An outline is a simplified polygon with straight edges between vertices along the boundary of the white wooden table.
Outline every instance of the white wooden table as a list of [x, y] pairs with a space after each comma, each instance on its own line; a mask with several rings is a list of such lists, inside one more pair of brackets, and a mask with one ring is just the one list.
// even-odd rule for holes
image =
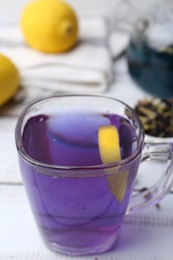
[[[22, 183], [17, 161], [17, 153], [15, 149], [14, 138], [14, 129], [19, 114], [28, 101], [27, 99], [24, 103], [15, 104], [12, 102], [0, 110], [0, 176], [0, 260], [55, 260], [79, 259], [94, 260], [173, 260], [173, 194], [171, 193], [162, 200], [160, 209], [154, 206], [135, 214], [126, 217], [120, 233], [119, 239], [112, 251], [101, 255], [96, 255], [85, 257], [71, 257], [53, 253], [48, 250], [44, 245], [41, 240], [30, 210]], [[115, 97], [124, 101], [133, 107], [137, 100], [148, 95], [137, 87], [130, 78], [127, 72], [126, 58], [121, 58], [115, 64], [115, 81], [105, 95]], [[32, 88], [28, 92], [28, 96], [30, 100], [44, 94], [40, 92], [34, 92]], [[49, 89], [45, 95], [49, 95]], [[149, 177], [148, 182], [151, 182]]]

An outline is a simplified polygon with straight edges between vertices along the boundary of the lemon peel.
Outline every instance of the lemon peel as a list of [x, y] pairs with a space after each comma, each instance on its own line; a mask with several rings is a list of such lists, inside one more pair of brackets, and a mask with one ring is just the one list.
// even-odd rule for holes
[[3, 105], [17, 93], [19, 87], [20, 81], [19, 71], [13, 62], [3, 54], [0, 54], [0, 106]]
[[[121, 161], [121, 156], [118, 131], [116, 127], [112, 125], [107, 125], [109, 126], [101, 126], [98, 130], [98, 142], [101, 159], [104, 164], [108, 164], [116, 162]], [[125, 196], [128, 179], [128, 171], [118, 173], [114, 173], [114, 170], [115, 169], [111, 168], [106, 170], [107, 174], [107, 179], [109, 187], [111, 191], [118, 201], [122, 202]]]
[[69, 51], [72, 47], [76, 44], [78, 36], [78, 21], [77, 16], [75, 12], [71, 6], [67, 3], [63, 1], [57, 0], [35, 0], [27, 3], [22, 12], [21, 19], [21, 29], [25, 40], [28, 45], [33, 48], [46, 53], [57, 53]]

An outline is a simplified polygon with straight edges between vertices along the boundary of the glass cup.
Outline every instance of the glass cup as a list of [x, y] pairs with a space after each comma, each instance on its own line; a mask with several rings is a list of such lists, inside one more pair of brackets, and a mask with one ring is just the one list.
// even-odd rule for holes
[[[125, 215], [156, 203], [170, 190], [173, 179], [172, 169], [173, 165], [173, 150], [172, 145], [167, 143], [157, 144], [144, 143], [144, 130], [135, 112], [127, 105], [115, 99], [101, 96], [85, 95], [66, 95], [64, 96], [54, 96], [37, 101], [26, 108], [20, 116], [16, 128], [15, 137], [19, 158], [20, 169], [33, 214], [42, 237], [48, 247], [54, 251], [70, 255], [84, 255], [104, 252], [110, 249], [116, 240]], [[100, 159], [98, 149], [97, 128], [103, 125], [113, 124], [118, 129], [122, 158], [119, 162], [103, 163]], [[132, 195], [133, 190], [140, 163], [148, 160], [165, 161], [166, 169], [159, 181], [153, 186], [136, 195]], [[95, 134], [94, 138], [90, 131]]]

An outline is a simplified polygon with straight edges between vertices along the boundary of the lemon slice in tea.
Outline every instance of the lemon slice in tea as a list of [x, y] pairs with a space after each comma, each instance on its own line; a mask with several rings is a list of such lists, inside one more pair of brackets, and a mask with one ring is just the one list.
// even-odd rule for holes
[[[113, 163], [116, 162], [121, 161], [121, 153], [120, 148], [119, 137], [118, 132], [116, 127], [112, 125], [108, 125], [110, 126], [101, 126], [98, 131], [98, 140], [99, 150], [102, 162], [102, 163], [107, 164]], [[114, 173], [114, 168], [110, 168], [106, 170], [107, 174], [107, 180], [111, 191], [118, 201], [123, 201], [125, 195], [128, 179], [128, 171], [118, 173]]]

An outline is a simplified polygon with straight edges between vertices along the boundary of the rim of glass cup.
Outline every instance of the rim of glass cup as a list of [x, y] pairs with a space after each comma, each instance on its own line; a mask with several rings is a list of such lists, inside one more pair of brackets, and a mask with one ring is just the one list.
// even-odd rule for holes
[[[132, 161], [138, 156], [141, 151], [144, 141], [144, 130], [141, 122], [134, 110], [128, 105], [122, 101], [115, 98], [104, 96], [99, 95], [79, 94], [70, 94], [66, 95], [56, 95], [39, 99], [33, 102], [26, 106], [24, 110], [21, 113], [18, 119], [15, 130], [15, 140], [17, 149], [20, 155], [30, 164], [34, 166], [53, 169], [66, 170], [78, 170], [105, 169], [115, 167], [121, 167], [121, 166], [126, 164], [126, 165]], [[62, 97], [60, 98], [75, 97], [88, 97], [93, 98], [91, 97], [98, 98], [109, 99], [113, 101], [115, 101], [123, 105], [131, 111], [131, 112], [134, 116], [139, 128], [138, 140], [140, 140], [138, 146], [135, 150], [130, 156], [125, 159], [120, 160], [122, 161], [112, 163], [104, 164], [99, 164], [88, 166], [67, 166], [50, 164], [41, 162], [31, 157], [26, 151], [22, 143], [22, 132], [21, 132], [23, 120], [28, 111], [33, 107], [38, 104], [44, 101], [54, 99]]]

